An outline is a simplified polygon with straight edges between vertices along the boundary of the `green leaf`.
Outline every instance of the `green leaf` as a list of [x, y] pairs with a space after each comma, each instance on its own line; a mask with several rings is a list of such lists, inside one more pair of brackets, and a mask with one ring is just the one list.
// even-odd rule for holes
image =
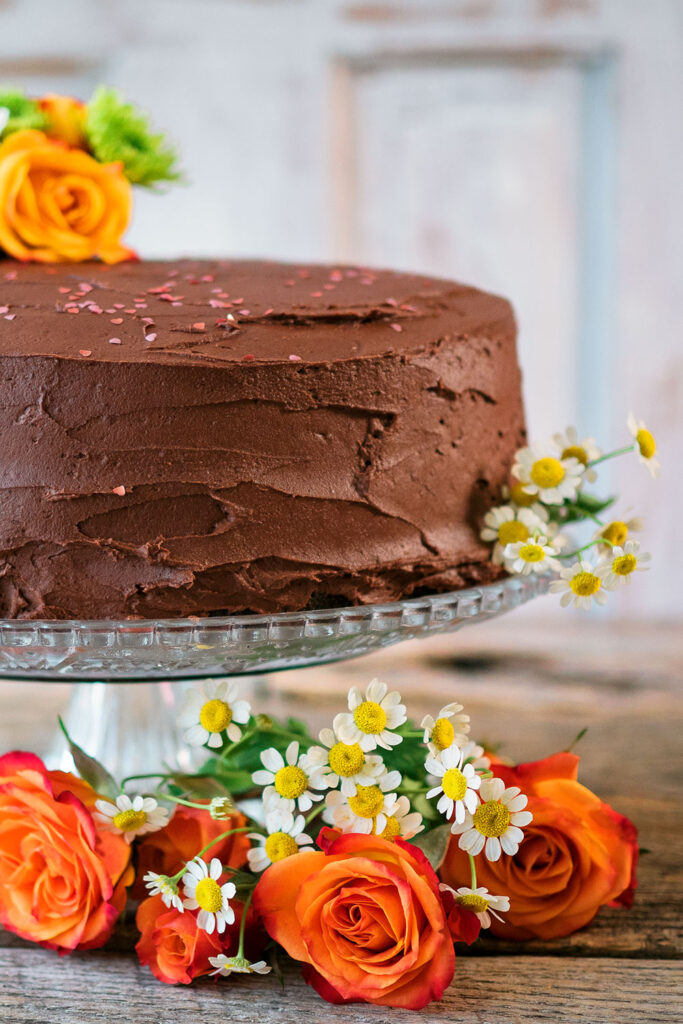
[[97, 760], [89, 755], [78, 745], [72, 740], [60, 716], [58, 720], [61, 729], [67, 741], [77, 772], [84, 781], [91, 785], [96, 792], [113, 800], [120, 794], [120, 788], [111, 775]]
[[5, 108], [9, 113], [9, 118], [3, 130], [0, 134], [3, 138], [12, 133], [21, 130], [29, 129], [46, 130], [49, 121], [46, 116], [40, 109], [37, 101], [26, 96], [22, 89], [0, 89], [0, 108]]
[[169, 775], [170, 780], [181, 789], [183, 793], [194, 796], [198, 798], [211, 799], [215, 797], [230, 796], [239, 792], [244, 789], [252, 786], [251, 777], [247, 773], [223, 769], [219, 772], [208, 774], [204, 772], [193, 774], [178, 772]]
[[120, 162], [129, 181], [142, 186], [151, 186], [159, 182], [178, 180], [179, 174], [175, 168], [176, 152], [166, 143], [163, 134], [152, 134], [145, 116], [124, 100], [117, 90], [100, 85], [87, 105], [85, 131], [90, 147], [97, 160], [104, 163]]
[[418, 846], [426, 856], [435, 872], [439, 870], [445, 856], [451, 834], [451, 824], [444, 824], [417, 836], [409, 841], [414, 845]]
[[571, 752], [576, 745], [578, 744], [588, 731], [588, 726], [584, 726], [579, 732], [570, 744], [566, 747], [566, 752]]

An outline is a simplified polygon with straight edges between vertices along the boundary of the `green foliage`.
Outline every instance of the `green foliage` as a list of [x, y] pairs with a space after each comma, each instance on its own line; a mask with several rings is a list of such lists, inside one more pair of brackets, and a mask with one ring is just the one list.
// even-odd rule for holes
[[104, 163], [119, 162], [123, 165], [124, 174], [132, 183], [148, 187], [160, 182], [177, 180], [180, 176], [175, 168], [176, 152], [166, 143], [163, 134], [152, 134], [145, 116], [124, 100], [117, 90], [100, 85], [88, 103], [85, 130], [89, 145], [97, 160]]
[[438, 871], [446, 854], [451, 834], [451, 825], [448, 823], [419, 834], [411, 840], [411, 843], [421, 849], [429, 861], [434, 871]]
[[120, 790], [110, 773], [95, 759], [83, 751], [81, 747], [72, 740], [61, 717], [58, 719], [60, 727], [67, 741], [77, 772], [84, 781], [91, 785], [96, 792], [113, 800], [119, 795]]
[[27, 129], [46, 130], [48, 122], [47, 117], [40, 109], [37, 101], [26, 96], [22, 89], [0, 89], [0, 108], [6, 108], [9, 112], [9, 120], [0, 135], [1, 139], [12, 133]]
[[615, 502], [615, 497], [604, 499], [580, 492], [573, 501], [567, 501], [561, 506], [545, 506], [551, 521], [567, 524], [584, 520], [593, 516], [598, 516]]

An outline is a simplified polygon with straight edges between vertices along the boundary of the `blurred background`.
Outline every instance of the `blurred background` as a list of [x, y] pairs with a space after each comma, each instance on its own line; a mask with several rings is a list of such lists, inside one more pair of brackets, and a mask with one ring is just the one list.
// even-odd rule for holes
[[[627, 442], [625, 417], [632, 408], [656, 436], [665, 470], [655, 483], [633, 457], [619, 460], [601, 480], [646, 520], [644, 547], [655, 554], [655, 568], [611, 602], [610, 616], [667, 620], [683, 613], [679, 592], [683, 377], [683, 296], [683, 128], [683, 2], [674, 0], [144, 0], [0, 0], [0, 80], [37, 92], [66, 92], [86, 98], [100, 81], [121, 87], [177, 143], [188, 183], [162, 199], [137, 192], [137, 209], [129, 240], [143, 256], [248, 255], [389, 265], [457, 278], [509, 296], [517, 310], [530, 432], [538, 440], [572, 422], [610, 448]], [[556, 602], [535, 602], [523, 615], [547, 615]]]

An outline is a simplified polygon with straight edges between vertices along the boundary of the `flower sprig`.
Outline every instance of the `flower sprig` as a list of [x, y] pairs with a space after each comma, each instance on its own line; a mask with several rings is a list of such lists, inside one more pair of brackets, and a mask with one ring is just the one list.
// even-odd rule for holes
[[[607, 602], [607, 592], [631, 581], [632, 574], [646, 569], [651, 556], [640, 552], [640, 544], [629, 536], [643, 528], [641, 518], [602, 520], [599, 515], [612, 504], [613, 499], [603, 500], [585, 492], [584, 486], [597, 480], [597, 466], [618, 456], [635, 454], [655, 477], [660, 467], [655, 439], [644, 423], [630, 414], [626, 423], [634, 441], [623, 447], [603, 454], [592, 437], [581, 438], [573, 426], [556, 435], [547, 444], [536, 444], [517, 450], [512, 468], [513, 480], [503, 493], [504, 504], [490, 509], [484, 517], [480, 533], [481, 539], [493, 545], [491, 559], [514, 575], [553, 574], [557, 577], [550, 585], [550, 592], [561, 594], [561, 604], [584, 608]], [[580, 547], [567, 551], [568, 541], [560, 528], [583, 520], [598, 526], [591, 539]]]

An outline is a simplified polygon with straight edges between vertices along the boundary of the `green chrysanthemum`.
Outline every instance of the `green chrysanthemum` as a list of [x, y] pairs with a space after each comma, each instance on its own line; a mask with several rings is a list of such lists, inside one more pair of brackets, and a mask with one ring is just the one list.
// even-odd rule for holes
[[166, 144], [162, 134], [151, 134], [146, 118], [122, 97], [117, 90], [101, 86], [96, 91], [88, 104], [85, 129], [88, 142], [96, 159], [104, 163], [121, 162], [126, 177], [134, 184], [149, 186], [159, 182], [177, 180], [179, 175], [175, 168], [176, 154], [172, 148]]
[[0, 94], [0, 108], [5, 108], [9, 113], [9, 118], [0, 136], [4, 138], [11, 133], [21, 130], [30, 129], [46, 130], [47, 124], [47, 117], [40, 109], [37, 101], [26, 96], [21, 89], [1, 89]]

